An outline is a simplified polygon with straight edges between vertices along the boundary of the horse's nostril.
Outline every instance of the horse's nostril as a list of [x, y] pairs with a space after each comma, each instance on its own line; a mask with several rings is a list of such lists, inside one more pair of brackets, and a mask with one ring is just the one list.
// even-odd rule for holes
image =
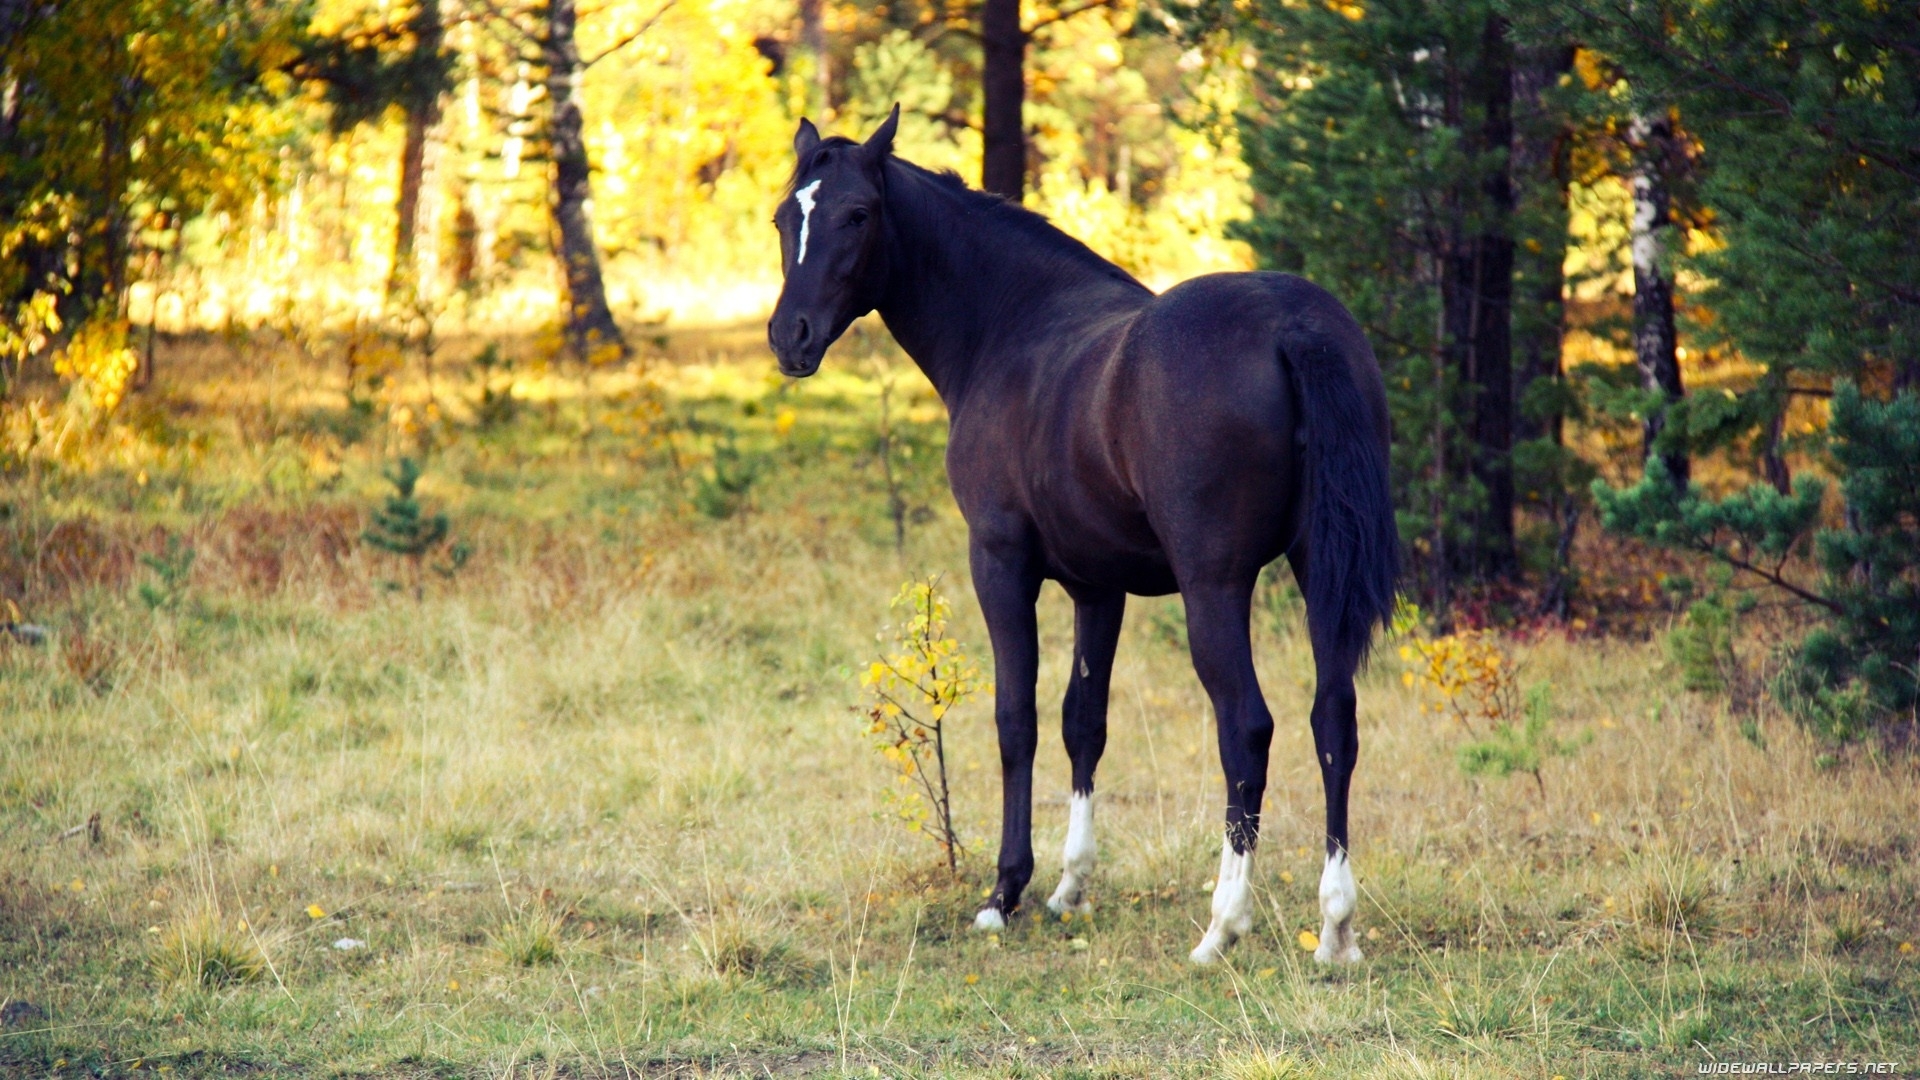
[[811, 329], [808, 320], [804, 317], [799, 317], [797, 321], [794, 340], [795, 346], [804, 346], [811, 340]]

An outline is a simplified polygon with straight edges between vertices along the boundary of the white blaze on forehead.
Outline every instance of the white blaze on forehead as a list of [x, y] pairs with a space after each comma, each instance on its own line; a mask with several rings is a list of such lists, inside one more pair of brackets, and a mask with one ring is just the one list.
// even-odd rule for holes
[[798, 242], [798, 250], [796, 265], [803, 263], [806, 255], [810, 231], [810, 219], [816, 204], [816, 192], [821, 184], [821, 180], [817, 180], [795, 192], [795, 200], [802, 212], [802, 222]]

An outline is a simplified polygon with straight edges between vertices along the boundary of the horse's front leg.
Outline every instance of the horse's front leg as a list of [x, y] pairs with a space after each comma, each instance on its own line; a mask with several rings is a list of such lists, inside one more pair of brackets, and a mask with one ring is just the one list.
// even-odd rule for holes
[[1106, 747], [1109, 681], [1126, 605], [1126, 593], [1068, 588], [1075, 602], [1075, 642], [1073, 663], [1062, 711], [1062, 735], [1071, 764], [1071, 790], [1068, 829], [1064, 846], [1061, 881], [1046, 906], [1056, 914], [1084, 914], [1091, 909], [1086, 897], [1086, 885], [1097, 858], [1092, 803], [1095, 771]]
[[976, 592], [988, 628], [995, 664], [995, 717], [1001, 761], [1003, 792], [1003, 825], [996, 884], [975, 920], [976, 929], [993, 930], [1004, 928], [1007, 915], [1016, 909], [1035, 868], [1031, 839], [1032, 771], [1037, 742], [1036, 690], [1038, 651], [1035, 605], [1041, 581], [1034, 555], [1023, 541], [997, 542], [975, 539], [969, 556]]

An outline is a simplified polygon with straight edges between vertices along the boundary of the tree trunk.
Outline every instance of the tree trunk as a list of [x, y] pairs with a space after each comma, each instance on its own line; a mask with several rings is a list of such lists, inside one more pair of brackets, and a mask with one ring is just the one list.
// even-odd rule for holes
[[402, 155], [393, 261], [387, 286], [387, 298], [391, 300], [405, 287], [419, 286], [415, 254], [422, 183], [424, 179], [428, 139], [441, 118], [440, 55], [444, 47], [444, 26], [438, 0], [420, 0], [409, 25], [414, 41], [405, 100], [406, 127]]
[[1760, 458], [1761, 471], [1766, 480], [1782, 495], [1792, 495], [1792, 474], [1782, 452], [1785, 424], [1790, 398], [1783, 394], [1778, 409], [1769, 421], [1764, 434]]
[[1513, 55], [1505, 19], [1491, 15], [1485, 23], [1482, 48], [1483, 150], [1489, 157], [1483, 184], [1485, 219], [1477, 243], [1481, 250], [1477, 323], [1474, 327], [1476, 474], [1488, 491], [1480, 532], [1482, 566], [1491, 576], [1507, 576], [1515, 566], [1514, 499], [1512, 460], [1514, 400], [1512, 360], [1512, 297], [1515, 248], [1512, 227], [1516, 197], [1509, 169], [1512, 140]]
[[983, 46], [982, 90], [983, 94], [983, 189], [1018, 203], [1023, 197], [1026, 168], [1026, 149], [1023, 116], [1024, 92], [1024, 61], [1027, 38], [1020, 24], [1020, 0], [983, 0], [981, 19]]
[[553, 185], [549, 203], [560, 239], [560, 255], [566, 277], [568, 296], [566, 319], [568, 343], [577, 357], [586, 358], [595, 348], [613, 344], [624, 355], [627, 346], [608, 305], [587, 205], [591, 198], [591, 169], [583, 135], [584, 122], [578, 98], [578, 83], [584, 71], [575, 37], [577, 21], [575, 0], [549, 0], [547, 33], [543, 45], [547, 85], [552, 110], [548, 138], [553, 170]]
[[[1632, 152], [1631, 187], [1633, 206], [1630, 241], [1634, 277], [1633, 336], [1636, 358], [1644, 388], [1660, 393], [1663, 404], [1649, 410], [1643, 422], [1643, 458], [1651, 456], [1667, 422], [1667, 410], [1685, 396], [1678, 360], [1672, 284], [1663, 261], [1673, 233], [1668, 175], [1676, 156], [1671, 118], [1663, 113], [1634, 115], [1629, 125], [1628, 142]], [[1684, 488], [1690, 477], [1690, 461], [1684, 446], [1660, 453], [1672, 482]]]
[[1557, 410], [1549, 416], [1529, 412], [1525, 407], [1530, 390], [1537, 382], [1562, 380], [1564, 262], [1567, 245], [1570, 130], [1565, 117], [1549, 106], [1546, 96], [1571, 67], [1574, 49], [1559, 44], [1521, 49], [1516, 59], [1513, 88], [1514, 128], [1511, 168], [1517, 187], [1517, 232], [1529, 239], [1517, 253], [1516, 285], [1523, 299], [1513, 318], [1516, 357], [1514, 441], [1545, 439], [1561, 444], [1563, 418]]
[[817, 97], [816, 107], [822, 114], [831, 109], [830, 91], [831, 81], [831, 67], [823, 19], [823, 0], [799, 0], [798, 11], [801, 25], [800, 43], [813, 62], [814, 93]]
[[1479, 125], [1462, 133], [1480, 161], [1477, 191], [1463, 198], [1480, 212], [1462, 217], [1474, 231], [1458, 230], [1444, 296], [1452, 361], [1469, 398], [1462, 413], [1473, 447], [1468, 467], [1485, 492], [1485, 502], [1473, 517], [1474, 550], [1460, 553], [1459, 569], [1478, 576], [1506, 576], [1515, 565], [1511, 453], [1513, 433], [1512, 302], [1514, 193], [1507, 158], [1512, 140], [1512, 55], [1503, 18], [1487, 17], [1477, 69], [1467, 73], [1466, 91], [1479, 107]]

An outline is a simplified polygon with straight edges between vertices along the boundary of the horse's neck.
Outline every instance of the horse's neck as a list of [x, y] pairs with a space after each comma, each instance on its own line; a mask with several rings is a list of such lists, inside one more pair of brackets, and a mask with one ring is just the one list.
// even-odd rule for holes
[[[915, 198], [889, 198], [887, 214], [893, 225], [888, 269], [891, 280], [878, 310], [894, 336], [925, 373], [951, 411], [958, 408], [965, 393], [992, 366], [1030, 364], [1032, 346], [1050, 332], [1063, 331], [1073, 312], [1090, 312], [1149, 298], [1152, 294], [1117, 270], [1051, 248], [1002, 219], [995, 209], [972, 196], [922, 187]], [[927, 185], [925, 177], [890, 177], [910, 184]]]

